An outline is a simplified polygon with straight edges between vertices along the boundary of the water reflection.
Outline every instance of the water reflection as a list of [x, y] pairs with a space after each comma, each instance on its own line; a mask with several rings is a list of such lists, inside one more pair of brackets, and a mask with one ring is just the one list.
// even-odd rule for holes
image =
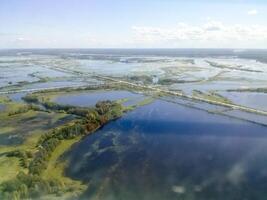
[[144, 99], [144, 96], [140, 94], [134, 93], [127, 91], [120, 90], [116, 91], [104, 91], [86, 92], [76, 93], [59, 96], [59, 97], [55, 99], [56, 102], [62, 104], [72, 105], [77, 106], [94, 106], [98, 101], [109, 100], [113, 101], [123, 99], [127, 99], [127, 102], [124, 103], [125, 106], [133, 105], [136, 104], [143, 99]]
[[75, 146], [66, 156], [70, 161], [70, 165], [66, 170], [67, 175], [75, 179], [81, 180], [88, 184], [88, 188], [81, 198], [100, 199], [128, 199], [132, 200], [139, 199], [196, 199], [200, 200], [215, 199], [261, 199], [265, 197], [267, 189], [267, 128], [258, 125], [212, 114], [161, 101], [155, 101], [154, 103], [138, 109], [118, 120], [109, 124], [93, 135], [86, 138]]

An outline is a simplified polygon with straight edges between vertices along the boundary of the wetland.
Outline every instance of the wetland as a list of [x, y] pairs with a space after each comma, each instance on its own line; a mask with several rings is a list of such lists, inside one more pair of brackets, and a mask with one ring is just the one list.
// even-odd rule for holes
[[[267, 66], [266, 62], [267, 52], [258, 53], [249, 51], [240, 52], [221, 50], [200, 51], [174, 50], [70, 50], [27, 50], [27, 54], [20, 50], [0, 51], [0, 199], [70, 199], [115, 200], [120, 199], [131, 200], [178, 199], [191, 200], [250, 199], [261, 200], [265, 198], [267, 189], [267, 115], [264, 114], [267, 109]], [[251, 112], [226, 105], [246, 107]], [[211, 105], [210, 101], [219, 102]], [[197, 98], [205, 100], [199, 102]]]

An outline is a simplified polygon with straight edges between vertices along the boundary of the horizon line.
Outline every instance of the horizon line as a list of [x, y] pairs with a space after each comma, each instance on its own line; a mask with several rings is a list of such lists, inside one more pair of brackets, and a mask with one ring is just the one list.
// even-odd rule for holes
[[122, 47], [123, 48], [117, 47], [87, 47], [89, 48], [81, 47], [82, 48], [76, 47], [66, 47], [62, 48], [58, 47], [35, 47], [33, 48], [0, 48], [0, 51], [5, 50], [51, 50], [49, 49], [54, 50], [193, 50], [191, 49], [196, 50], [267, 50], [267, 46], [266, 48], [217, 48], [211, 47], [213, 48], [197, 47], [190, 47], [182, 48], [176, 47], [178, 48], [157, 47], [150, 48], [148, 47], [130, 47], [126, 48]]

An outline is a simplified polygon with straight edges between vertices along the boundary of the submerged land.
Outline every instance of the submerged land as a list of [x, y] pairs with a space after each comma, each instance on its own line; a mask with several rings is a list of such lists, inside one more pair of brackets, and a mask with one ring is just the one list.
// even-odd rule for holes
[[267, 51], [195, 50], [31, 50], [0, 51], [0, 199], [152, 199], [262, 199], [267, 187], [265, 169], [267, 157], [267, 75]]

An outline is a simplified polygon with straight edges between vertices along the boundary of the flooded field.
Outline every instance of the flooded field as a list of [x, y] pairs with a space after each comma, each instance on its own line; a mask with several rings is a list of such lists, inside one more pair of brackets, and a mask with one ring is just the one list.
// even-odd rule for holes
[[23, 101], [22, 98], [26, 96], [28, 93], [26, 92], [21, 92], [17, 93], [9, 94], [8, 96], [12, 101], [17, 102], [22, 102]]
[[62, 95], [53, 100], [54, 101], [61, 104], [79, 106], [83, 106], [87, 107], [94, 106], [98, 101], [109, 100], [114, 101], [118, 100], [125, 99], [124, 105], [127, 106], [134, 105], [138, 103], [140, 101], [144, 99], [143, 95], [126, 91], [98, 91], [94, 92], [87, 92], [68, 94]]
[[0, 111], [4, 111], [5, 107], [5, 105], [0, 104]]
[[157, 101], [151, 104], [131, 112], [121, 119], [111, 123], [93, 135], [76, 144], [65, 157], [70, 163], [66, 170], [67, 175], [75, 179], [82, 180], [88, 184], [88, 188], [82, 197], [93, 199], [155, 199], [219, 199], [258, 199], [265, 196], [267, 186], [266, 182], [267, 138], [267, 131], [265, 127], [217, 115], [210, 114], [163, 101]]
[[[68, 50], [71, 52], [57, 51], [32, 52], [22, 56], [20, 52], [11, 52], [8, 57], [6, 54], [0, 55], [0, 70], [1, 68], [0, 85], [1, 87], [23, 84], [26, 82], [34, 83], [33, 87], [40, 87], [70, 85], [66, 82], [73, 82], [73, 84], [86, 84], [91, 81], [97, 84], [97, 80], [89, 79], [79, 76], [82, 74], [97, 75], [106, 75], [140, 83], [155, 85], [171, 89], [182, 90], [189, 94], [194, 90], [199, 90], [206, 91], [215, 90], [224, 91], [229, 89], [258, 88], [264, 86], [267, 80], [267, 64], [260, 62], [255, 59], [244, 59], [243, 56], [233, 54], [230, 56], [223, 56], [223, 54], [216, 57], [212, 56], [212, 52], [206, 55], [185, 54], [178, 51], [169, 52], [151, 52], [151, 55], [141, 55], [142, 51], [124, 52], [120, 53], [115, 51], [107, 52], [93, 52], [89, 50], [85, 52], [74, 51]], [[26, 88], [32, 88], [29, 84]]]
[[63, 114], [57, 114], [55, 115], [43, 112], [26, 112], [28, 113], [23, 113], [19, 115], [15, 115], [7, 119], [3, 117], [0, 122], [0, 151], [2, 147], [6, 147], [16, 145], [20, 145], [24, 143], [27, 139], [40, 135], [48, 130], [64, 124], [74, 119], [74, 116], [66, 116]]
[[267, 110], [267, 92], [265, 95], [265, 93], [247, 92], [222, 92], [221, 94], [226, 97], [232, 101], [237, 104], [242, 105], [249, 107], [255, 108], [263, 110]]
[[[267, 65], [263, 58], [253, 57], [253, 52], [241, 53], [225, 50], [184, 51], [180, 50], [70, 50], [64, 50], [0, 51], [0, 176], [4, 176], [4, 180], [14, 181], [5, 173], [10, 167], [1, 163], [11, 162], [11, 178], [17, 177], [19, 171], [27, 172], [41, 163], [41, 173], [37, 174], [37, 178], [51, 178], [53, 186], [56, 180], [62, 183], [56, 195], [74, 195], [73, 199], [112, 200], [161, 200], [165, 199], [202, 200], [263, 200], [267, 194], [267, 85]], [[99, 101], [108, 101], [100, 104], [96, 105]], [[85, 135], [79, 135], [82, 129]], [[45, 147], [50, 151], [44, 152]], [[19, 149], [19, 153], [13, 151]]]

